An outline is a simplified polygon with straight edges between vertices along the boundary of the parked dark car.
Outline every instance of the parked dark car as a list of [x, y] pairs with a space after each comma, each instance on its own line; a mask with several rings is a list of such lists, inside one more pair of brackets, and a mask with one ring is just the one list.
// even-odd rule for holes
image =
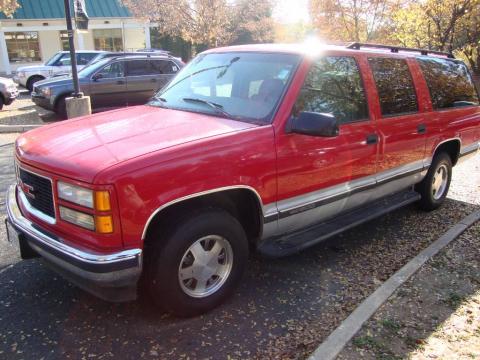
[[[135, 56], [127, 55], [109, 57], [95, 62], [86, 67], [79, 72], [79, 79], [81, 91], [91, 97], [92, 110], [97, 110], [115, 107], [144, 104], [152, 97], [154, 93], [165, 85], [185, 65], [180, 61], [170, 56], [139, 55]], [[65, 99], [74, 92], [72, 78], [68, 76], [43, 81], [36, 83], [31, 94], [33, 102], [39, 106], [54, 111], [62, 117], [66, 117]]]

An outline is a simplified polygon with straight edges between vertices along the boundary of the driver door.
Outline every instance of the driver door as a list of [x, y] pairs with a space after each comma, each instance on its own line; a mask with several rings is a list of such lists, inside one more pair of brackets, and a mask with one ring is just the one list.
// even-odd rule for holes
[[112, 61], [106, 65], [92, 76], [90, 82], [90, 94], [92, 106], [94, 108], [120, 107], [126, 105], [127, 101], [127, 90], [125, 74], [125, 61]]
[[278, 232], [284, 234], [330, 218], [369, 200], [370, 194], [367, 188], [375, 185], [375, 171], [377, 155], [377, 138], [375, 121], [370, 118], [367, 101], [359, 66], [354, 56], [325, 56], [313, 62], [307, 75], [293, 111], [291, 122], [303, 111], [333, 114], [338, 121], [340, 131], [337, 137], [323, 137], [293, 133], [288, 131], [276, 135], [277, 142], [278, 174], [278, 200], [277, 205], [279, 213]]

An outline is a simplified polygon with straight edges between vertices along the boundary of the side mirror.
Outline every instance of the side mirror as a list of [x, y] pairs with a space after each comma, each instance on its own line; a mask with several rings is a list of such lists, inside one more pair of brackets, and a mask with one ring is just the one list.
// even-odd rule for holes
[[97, 81], [102, 78], [103, 78], [103, 75], [101, 73], [97, 73], [93, 75], [92, 79], [93, 81]]
[[332, 114], [312, 112], [306, 112], [300, 112], [298, 117], [290, 119], [289, 131], [295, 133], [313, 136], [326, 137], [335, 137], [339, 135], [339, 129], [338, 122]]

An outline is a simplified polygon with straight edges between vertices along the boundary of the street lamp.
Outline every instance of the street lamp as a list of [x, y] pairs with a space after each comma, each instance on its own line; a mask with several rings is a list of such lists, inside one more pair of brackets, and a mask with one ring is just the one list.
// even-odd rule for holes
[[84, 95], [80, 91], [78, 76], [77, 65], [74, 43], [74, 33], [72, 23], [71, 13], [70, 6], [70, 0], [64, 0], [65, 10], [65, 14], [67, 27], [67, 31], [69, 43], [71, 64], [74, 89], [73, 97], [80, 98]]

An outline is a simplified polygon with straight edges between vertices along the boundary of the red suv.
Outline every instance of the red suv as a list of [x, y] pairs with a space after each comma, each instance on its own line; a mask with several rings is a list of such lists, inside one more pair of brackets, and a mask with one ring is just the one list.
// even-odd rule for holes
[[41, 255], [50, 265], [84, 289], [111, 301], [134, 300], [141, 282], [160, 306], [177, 315], [188, 316], [205, 312], [220, 304], [233, 292], [247, 265], [248, 252], [255, 251], [271, 256], [289, 255], [356, 225], [415, 201], [424, 209], [431, 210], [441, 205], [448, 193], [453, 165], [479, 150], [480, 128], [479, 98], [465, 65], [448, 54], [356, 43], [346, 47], [325, 46], [314, 49], [296, 45], [258, 45], [230, 47], [206, 51], [190, 62], [149, 104], [79, 118], [33, 130], [19, 137], [16, 143], [17, 184], [8, 191], [8, 238], [19, 242], [22, 258]]

